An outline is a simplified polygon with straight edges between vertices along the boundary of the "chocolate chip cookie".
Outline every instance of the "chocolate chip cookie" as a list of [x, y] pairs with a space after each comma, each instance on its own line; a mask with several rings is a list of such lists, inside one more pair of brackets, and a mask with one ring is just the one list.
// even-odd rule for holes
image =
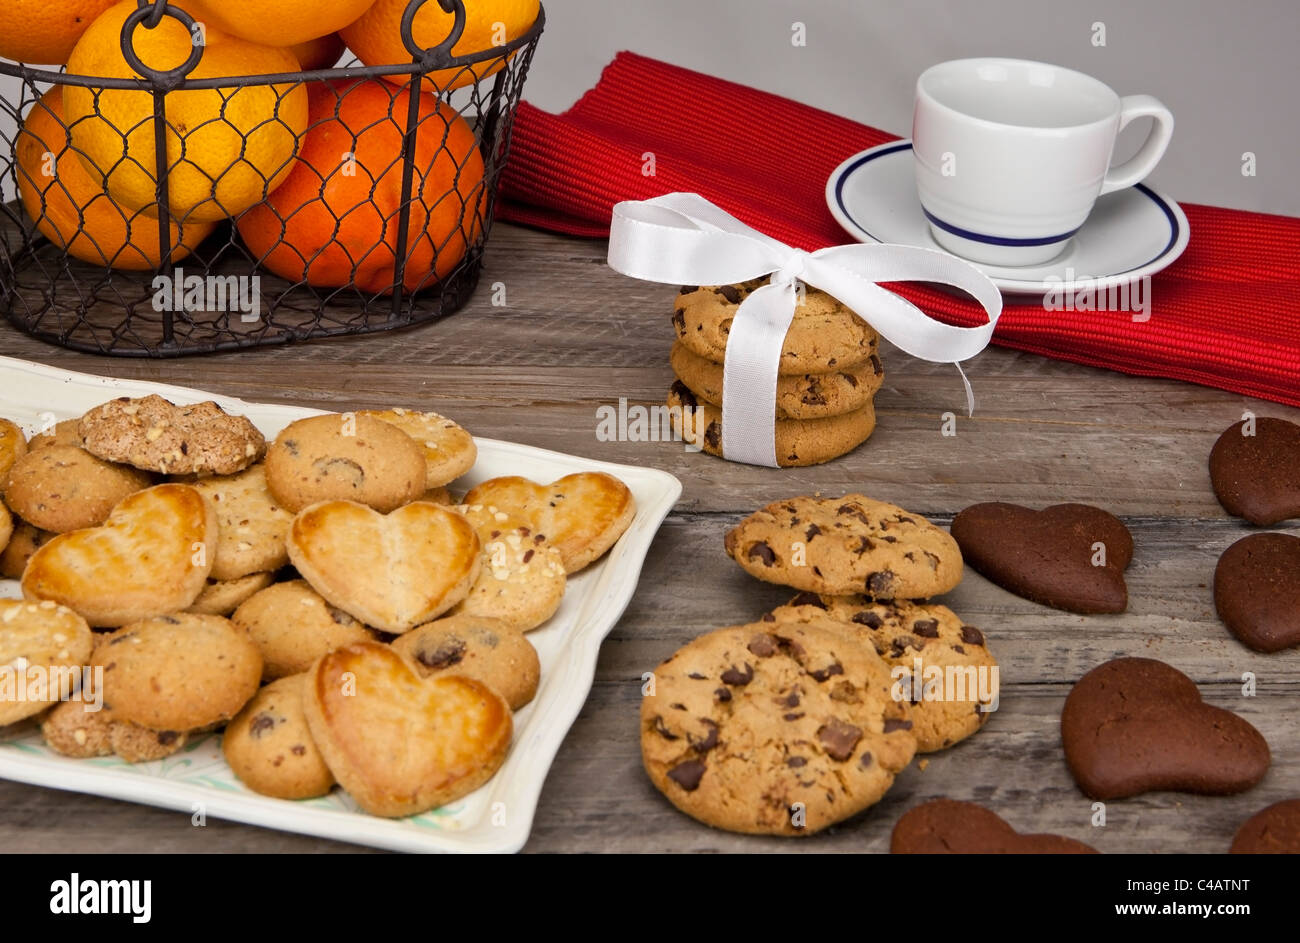
[[534, 699], [539, 681], [540, 665], [537, 652], [521, 631], [497, 620], [471, 615], [454, 615], [420, 626], [392, 641], [392, 648], [415, 662], [422, 678], [445, 672], [460, 674], [482, 682], [499, 694], [513, 710], [518, 710]]
[[334, 786], [334, 779], [310, 735], [303, 706], [306, 674], [294, 674], [280, 679], [262, 688], [231, 722], [223, 734], [222, 752], [233, 772], [244, 784], [257, 793], [285, 799], [302, 799], [325, 795]]
[[858, 813], [880, 800], [917, 749], [908, 704], [892, 699], [889, 669], [873, 651], [829, 619], [823, 624], [758, 623], [715, 630], [688, 643], [653, 672], [653, 693], [642, 699], [641, 740], [643, 764], [653, 784], [680, 810], [706, 824], [736, 832], [797, 836], [811, 834]]
[[910, 704], [918, 753], [930, 753], [950, 747], [982, 728], [997, 707], [999, 687], [999, 665], [987, 648], [984, 634], [944, 606], [897, 601], [874, 602], [861, 596], [825, 596], [804, 592], [764, 618], [782, 622], [819, 622], [829, 617], [843, 623], [873, 647], [890, 668], [895, 681], [895, 693]]
[[[870, 403], [883, 382], [884, 372], [878, 355], [874, 352], [863, 365], [830, 373], [779, 376], [777, 386], [777, 419], [817, 419], [852, 412]], [[678, 379], [700, 399], [715, 406], [722, 406], [724, 366], [699, 356], [679, 340], [673, 346], [670, 356], [671, 366]]]
[[246, 417], [230, 415], [214, 402], [208, 401], [190, 405], [176, 405], [156, 394], [136, 399], [122, 397], [96, 407], [82, 417], [78, 429], [84, 449], [102, 459], [129, 464], [141, 469], [175, 475], [200, 474], [234, 474], [260, 460], [266, 449], [265, 438]]
[[[819, 419], [775, 421], [775, 452], [779, 467], [800, 467], [825, 463], [852, 451], [868, 439], [874, 430], [876, 422], [873, 402], [868, 403], [851, 412]], [[674, 428], [684, 441], [693, 443], [709, 454], [722, 456], [722, 408], [701, 400], [681, 381], [677, 379], [671, 387], [667, 400]]]
[[[798, 305], [784, 343], [779, 371], [783, 375], [817, 374], [858, 367], [868, 361], [876, 350], [878, 335], [869, 325], [836, 299], [816, 288], [807, 287], [803, 299]], [[699, 357], [718, 363], [723, 362], [730, 330], [737, 308], [752, 291], [768, 283], [769, 279], [758, 279], [738, 285], [707, 287], [684, 286], [676, 301], [672, 322], [680, 341]]]
[[755, 578], [812, 592], [840, 596], [859, 594], [875, 599], [919, 599], [945, 593], [961, 582], [963, 556], [951, 536], [922, 517], [894, 505], [850, 493], [841, 498], [798, 497], [772, 503], [742, 521], [725, 536], [726, 553]]

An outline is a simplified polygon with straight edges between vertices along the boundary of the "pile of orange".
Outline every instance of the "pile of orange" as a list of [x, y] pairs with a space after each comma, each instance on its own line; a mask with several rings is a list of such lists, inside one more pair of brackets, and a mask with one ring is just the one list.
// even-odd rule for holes
[[[168, 208], [170, 259], [183, 260], [223, 219], [234, 219], [240, 236], [262, 266], [289, 281], [381, 293], [395, 288], [398, 247], [405, 243], [403, 287], [416, 291], [448, 276], [480, 235], [484, 200], [484, 164], [473, 129], [437, 95], [484, 79], [503, 65], [499, 58], [429, 74], [420, 97], [408, 231], [400, 233], [403, 134], [409, 107], [408, 79], [231, 85], [216, 89], [183, 89], [166, 93], [166, 193], [159, 195], [152, 93], [144, 90], [59, 86], [34, 103], [15, 142], [16, 173], [23, 205], [41, 233], [76, 259], [116, 268], [146, 270], [160, 265], [158, 200]], [[364, 65], [410, 64], [399, 26], [408, 0], [169, 0], [201, 25], [196, 36], [170, 15], [152, 29], [139, 24], [132, 35], [135, 52], [151, 69], [168, 70], [184, 63], [198, 43], [204, 48], [190, 79], [270, 75], [333, 67], [348, 47]], [[123, 23], [139, 6], [136, 0], [0, 0], [0, 56], [34, 65], [66, 66], [71, 75], [138, 78], [120, 48]], [[525, 34], [538, 17], [539, 0], [468, 0], [464, 30], [451, 51], [459, 57], [492, 50]], [[454, 19], [432, 0], [414, 17], [413, 36], [426, 49], [448, 37]]]

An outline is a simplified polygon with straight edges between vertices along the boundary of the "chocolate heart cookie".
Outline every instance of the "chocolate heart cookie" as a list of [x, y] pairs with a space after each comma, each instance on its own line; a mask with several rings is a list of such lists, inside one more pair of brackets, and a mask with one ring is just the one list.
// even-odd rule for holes
[[1276, 803], [1262, 810], [1246, 820], [1239, 829], [1230, 848], [1230, 854], [1300, 854], [1300, 799], [1291, 799]]
[[1270, 764], [1270, 747], [1256, 728], [1232, 712], [1204, 703], [1195, 683], [1180, 671], [1160, 661], [1142, 658], [1118, 658], [1096, 667], [1077, 682], [1066, 699], [1061, 718], [1062, 741], [1068, 767], [1083, 792], [1095, 799], [1120, 799], [1159, 789], [1222, 796], [1246, 791], [1261, 781]]
[[1222, 433], [1212, 449], [1209, 460], [1209, 471], [1215, 494], [1225, 510], [1254, 524], [1268, 526], [1293, 517], [1300, 517], [1300, 425], [1277, 418], [1261, 417], [1249, 423], [1245, 420], [1235, 423]]
[[960, 547], [964, 560], [986, 578], [1012, 593], [1054, 608], [1086, 614], [1123, 612], [1127, 605], [1127, 590], [1123, 575], [1133, 556], [1132, 536], [1121, 520], [1098, 508], [1080, 504], [1059, 504], [1040, 511], [1008, 503], [992, 502], [973, 505], [958, 513], [949, 530]]
[[1300, 537], [1278, 533], [1253, 534], [1238, 540], [1223, 553], [1216, 568], [1214, 582], [1214, 598], [1218, 615], [1228, 629], [1245, 645], [1260, 652], [1274, 652], [1300, 644]]
[[1096, 854], [1097, 850], [1080, 841], [1054, 834], [1021, 834], [997, 814], [975, 803], [946, 799], [937, 799], [912, 808], [899, 819], [893, 830], [890, 849], [892, 854]]

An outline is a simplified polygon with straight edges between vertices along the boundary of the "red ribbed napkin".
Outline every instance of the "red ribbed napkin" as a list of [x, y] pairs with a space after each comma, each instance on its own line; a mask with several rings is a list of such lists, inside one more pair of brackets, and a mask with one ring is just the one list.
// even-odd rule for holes
[[[828, 176], [846, 156], [898, 137], [783, 98], [624, 51], [606, 69], [597, 85], [566, 113], [555, 116], [523, 103], [515, 120], [511, 156], [502, 178], [500, 218], [567, 234], [606, 237], [613, 203], [676, 191], [696, 191], [756, 229], [806, 251], [852, 241], [829, 214], [823, 193]], [[1141, 375], [1175, 378], [1300, 406], [1300, 219], [1182, 203], [1191, 226], [1190, 244], [1180, 259], [1152, 280], [1149, 321], [1134, 322], [1130, 313], [1046, 311], [1037, 303], [1007, 305], [997, 326], [994, 343], [1055, 358]], [[892, 287], [940, 319], [962, 325], [985, 323], [978, 305], [936, 290], [910, 285]], [[647, 155], [654, 154], [655, 175], [642, 174]]]

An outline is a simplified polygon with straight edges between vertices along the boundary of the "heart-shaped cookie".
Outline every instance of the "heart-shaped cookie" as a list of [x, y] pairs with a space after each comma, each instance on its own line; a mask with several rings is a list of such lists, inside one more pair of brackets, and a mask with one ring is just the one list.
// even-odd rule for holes
[[892, 833], [890, 851], [894, 854], [1095, 854], [1097, 850], [1080, 841], [1055, 834], [1021, 834], [994, 812], [974, 803], [947, 799], [937, 799], [912, 808], [898, 820]]
[[1230, 849], [1230, 854], [1300, 854], [1300, 799], [1290, 799], [1278, 802], [1256, 813], [1239, 827]]
[[296, 515], [286, 540], [290, 560], [315, 591], [333, 605], [370, 626], [399, 634], [430, 620], [464, 599], [480, 570], [480, 540], [467, 519], [449, 508], [423, 502], [409, 504], [385, 515], [350, 500], [315, 503]]
[[1053, 505], [1041, 511], [1002, 502], [975, 504], [958, 513], [949, 530], [960, 547], [965, 562], [993, 582], [1012, 593], [1054, 608], [1081, 613], [1119, 613], [1127, 608], [1127, 590], [1123, 575], [1133, 556], [1132, 536], [1120, 520], [1102, 509], [1080, 504]]
[[1270, 750], [1263, 736], [1251, 724], [1232, 712], [1204, 703], [1195, 683], [1180, 671], [1160, 661], [1142, 658], [1118, 658], [1094, 668], [1074, 685], [1062, 710], [1061, 731], [1067, 765], [1082, 791], [1094, 799], [1119, 799], [1161, 789], [1220, 796], [1242, 792], [1260, 782], [1270, 765]]
[[1244, 644], [1257, 651], [1272, 652], [1300, 645], [1300, 537], [1277, 533], [1248, 535], [1231, 545], [1221, 556], [1215, 571], [1214, 598], [1218, 615], [1228, 629]]
[[1222, 433], [1212, 449], [1209, 460], [1210, 477], [1217, 498], [1228, 512], [1256, 524], [1268, 526], [1300, 515], [1300, 425], [1279, 418], [1262, 417], [1235, 423]]
[[390, 648], [377, 643], [359, 643], [322, 657], [308, 674], [304, 705], [311, 736], [336, 779], [368, 813], [395, 818], [417, 814], [468, 794], [490, 779], [503, 763], [513, 734], [510, 708], [500, 696], [480, 682], [452, 673], [421, 679], [413, 666]]
[[115, 506], [102, 526], [61, 534], [41, 546], [31, 557], [21, 577], [24, 595], [31, 599], [49, 599], [75, 610], [94, 627], [114, 627], [188, 608], [203, 589], [214, 560], [218, 526], [215, 514], [194, 487], [176, 483], [156, 486], [130, 495]]
[[465, 497], [463, 503], [469, 506], [480, 505], [518, 514], [528, 520], [562, 554], [566, 571], [571, 574], [584, 568], [611, 548], [635, 518], [636, 507], [633, 495], [623, 482], [609, 474], [594, 472], [570, 474], [545, 486], [518, 476], [491, 479], [473, 488]]

